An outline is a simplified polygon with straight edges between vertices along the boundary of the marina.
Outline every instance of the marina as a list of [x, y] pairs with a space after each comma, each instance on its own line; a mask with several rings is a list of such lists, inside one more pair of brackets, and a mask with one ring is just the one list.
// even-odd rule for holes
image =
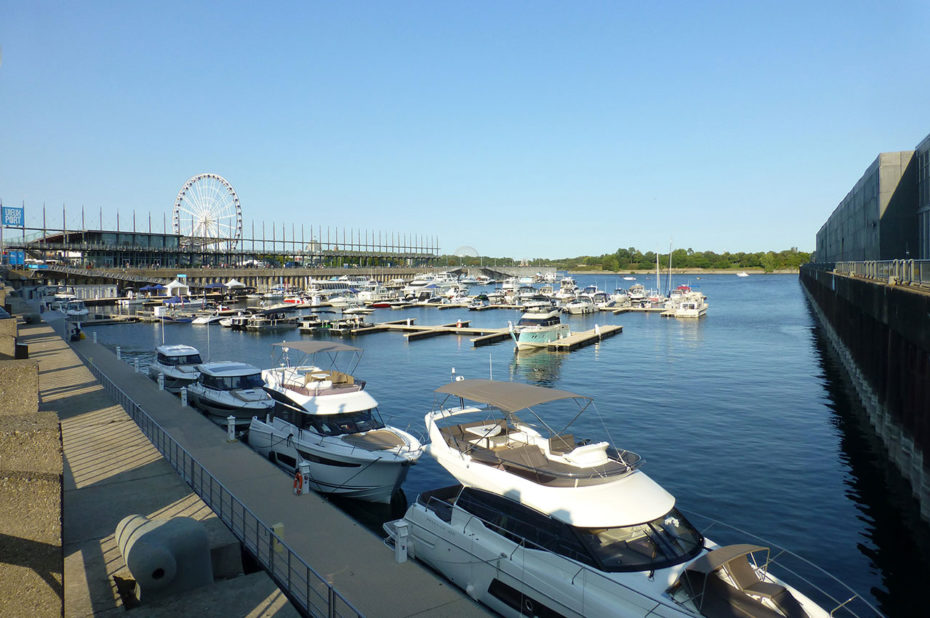
[[[629, 435], [624, 442], [648, 457], [651, 475], [676, 495], [682, 507], [719, 517], [744, 530], [765, 534], [811, 558], [861, 592], [879, 584], [866, 578], [868, 558], [857, 549], [858, 508], [845, 494], [814, 490], [847, 475], [861, 473], [858, 468], [846, 469], [841, 460], [821, 460], [816, 467], [788, 470], [746, 468], [734, 476], [734, 467], [743, 468], [738, 451], [728, 457], [726, 444], [753, 444], [754, 436], [766, 436], [772, 417], [767, 411], [777, 409], [782, 441], [766, 441], [767, 457], [785, 461], [800, 456], [796, 449], [814, 441], [830, 444], [834, 412], [811, 401], [811, 393], [824, 388], [821, 365], [831, 361], [817, 355], [816, 338], [793, 277], [705, 278], [704, 290], [716, 300], [713, 316], [694, 321], [660, 320], [648, 313], [628, 313], [621, 344], [596, 343], [593, 352], [570, 356], [544, 351], [514, 353], [512, 344], [488, 347], [450, 346], [441, 336], [422, 339], [409, 349], [391, 328], [353, 338], [352, 344], [366, 349], [366, 381], [391, 387], [378, 389], [379, 407], [387, 423], [409, 431], [422, 431], [418, 417], [431, 406], [422, 386], [428, 382], [438, 386], [456, 375], [486, 377], [580, 390], [593, 383], [601, 409], [626, 411], [608, 423], [608, 429]], [[169, 325], [166, 336], [181, 329], [208, 358], [241, 357], [258, 366], [269, 366], [273, 337], [230, 332], [216, 327], [192, 328]], [[125, 361], [145, 359], [150, 348], [141, 343], [144, 339], [161, 340], [159, 324], [121, 324], [97, 330], [99, 342], [110, 347], [121, 344]], [[794, 501], [803, 501], [843, 523], [828, 536], [815, 527], [803, 532], [780, 533], [779, 521], [786, 517]], [[419, 493], [450, 484], [448, 476], [431, 461], [422, 459], [402, 484], [409, 501]], [[373, 313], [374, 323], [394, 322], [402, 332], [409, 323], [429, 330], [431, 307], [416, 306], [397, 311], [382, 308]], [[441, 327], [493, 329], [502, 322], [500, 310], [475, 313], [459, 308]], [[695, 467], [691, 458], [678, 453], [695, 441], [719, 449], [719, 457]], [[790, 392], [771, 388], [766, 357], [779, 349], [780, 376], [795, 386]], [[601, 314], [566, 317], [574, 330], [586, 331], [610, 325]], [[695, 393], [716, 393], [708, 411], [680, 416], [679, 410], [691, 409]], [[663, 373], [665, 362], [686, 390], [667, 389], [647, 377]], [[354, 516], [368, 520], [367, 508], [342, 505]], [[726, 488], [709, 499], [699, 487]], [[649, 415], [631, 415], [631, 406], [649, 408]], [[758, 484], [765, 485], [767, 497], [759, 502]], [[503, 311], [504, 321], [518, 315], [512, 309]], [[207, 330], [211, 330], [212, 353], [207, 354]], [[841, 397], [842, 390], [831, 389], [829, 397]], [[605, 385], [626, 385], [617, 393]], [[883, 487], [874, 499], [886, 500]], [[661, 341], [661, 353], [649, 352]], [[908, 501], [902, 494], [899, 509]]]

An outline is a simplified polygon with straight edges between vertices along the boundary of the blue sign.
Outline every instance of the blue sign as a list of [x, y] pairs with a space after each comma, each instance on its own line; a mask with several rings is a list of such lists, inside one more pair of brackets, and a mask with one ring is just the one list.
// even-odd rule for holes
[[24, 227], [24, 208], [8, 207], [2, 207], [2, 225], [10, 227]]
[[10, 251], [4, 251], [4, 258], [3, 262], [8, 263], [11, 265], [24, 265], [24, 251], [18, 250], [12, 250]]

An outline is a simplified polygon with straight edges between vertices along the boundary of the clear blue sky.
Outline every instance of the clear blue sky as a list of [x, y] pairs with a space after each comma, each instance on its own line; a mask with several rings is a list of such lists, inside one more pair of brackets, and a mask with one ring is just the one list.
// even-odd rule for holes
[[229, 179], [241, 200], [246, 229], [262, 221], [410, 233], [437, 238], [445, 253], [467, 244], [491, 256], [560, 257], [611, 252], [622, 246], [661, 251], [669, 246], [724, 252], [814, 248], [816, 231], [880, 151], [911, 150], [930, 130], [930, 1], [902, 2], [436, 2], [203, 3], [199, 2], [0, 2], [0, 196], [7, 205], [25, 202], [27, 223], [40, 224], [43, 202], [59, 223], [64, 202], [71, 227], [82, 205], [114, 226], [117, 209], [122, 221], [170, 218], [175, 197], [187, 178], [209, 170]]

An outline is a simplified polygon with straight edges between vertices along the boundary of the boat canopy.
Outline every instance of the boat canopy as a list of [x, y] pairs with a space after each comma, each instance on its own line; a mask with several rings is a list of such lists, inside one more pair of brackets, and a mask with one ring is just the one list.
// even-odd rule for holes
[[278, 347], [295, 350], [307, 354], [314, 354], [322, 352], [337, 352], [348, 351], [361, 352], [360, 348], [355, 347], [340, 343], [322, 340], [302, 340], [300, 341], [273, 343], [272, 345]]
[[722, 566], [737, 558], [760, 551], [764, 551], [768, 552], [770, 548], [748, 544], [735, 544], [733, 545], [725, 546], [707, 553], [691, 563], [688, 567], [688, 571], [708, 574], [718, 569]]
[[530, 385], [521, 383], [475, 379], [468, 379], [451, 382], [435, 390], [436, 392], [443, 393], [474, 401], [491, 405], [507, 413], [511, 413], [545, 403], [558, 400], [569, 399], [581, 399], [591, 401], [590, 397], [566, 391]]

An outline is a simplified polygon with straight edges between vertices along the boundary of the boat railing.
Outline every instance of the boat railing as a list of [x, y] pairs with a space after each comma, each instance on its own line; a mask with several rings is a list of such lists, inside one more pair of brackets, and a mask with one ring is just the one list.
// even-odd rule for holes
[[[468, 522], [476, 521], [516, 544], [510, 554], [488, 559], [478, 556], [468, 547], [456, 545], [460, 549], [470, 554], [483, 562], [490, 564], [506, 557], [512, 561], [517, 549], [527, 549], [539, 551], [555, 556], [570, 563], [577, 570], [572, 578], [572, 586], [582, 574], [598, 577], [600, 582], [611, 587], [622, 588], [625, 594], [631, 593], [646, 602], [640, 607], [645, 611], [644, 616], [657, 615], [666, 615], [658, 613], [663, 609], [671, 610], [676, 614], [689, 613], [687, 609], [670, 602], [659, 600], [609, 577], [586, 564], [559, 554], [534, 542], [470, 513]], [[453, 486], [419, 494], [417, 502], [427, 508], [449, 524], [452, 518], [453, 504], [449, 501], [456, 497], [461, 490], [461, 486]], [[548, 590], [535, 587], [525, 581], [524, 585], [542, 597], [557, 603]], [[412, 525], [420, 526], [414, 521], [406, 520]]]
[[363, 616], [326, 578], [310, 566], [277, 534], [184, 448], [132, 398], [99, 369], [90, 357], [83, 356], [84, 360], [109, 396], [122, 406], [156, 448], [181, 477], [214, 512], [259, 563], [304, 615], [337, 617], [348, 616]]
[[[696, 519], [708, 522], [701, 530], [703, 535], [713, 529], [725, 529], [734, 533], [737, 538], [751, 538], [770, 549], [768, 561], [758, 566], [768, 572], [775, 566], [775, 576], [799, 590], [823, 607], [830, 607], [830, 615], [851, 616], [882, 616], [881, 612], [860, 594], [826, 570], [803, 557], [777, 544], [749, 532], [694, 511], [679, 508], [694, 524]], [[832, 590], [826, 590], [823, 582], [827, 582]], [[786, 572], [791, 579], [783, 577]], [[823, 583], [815, 583], [814, 578]]]

